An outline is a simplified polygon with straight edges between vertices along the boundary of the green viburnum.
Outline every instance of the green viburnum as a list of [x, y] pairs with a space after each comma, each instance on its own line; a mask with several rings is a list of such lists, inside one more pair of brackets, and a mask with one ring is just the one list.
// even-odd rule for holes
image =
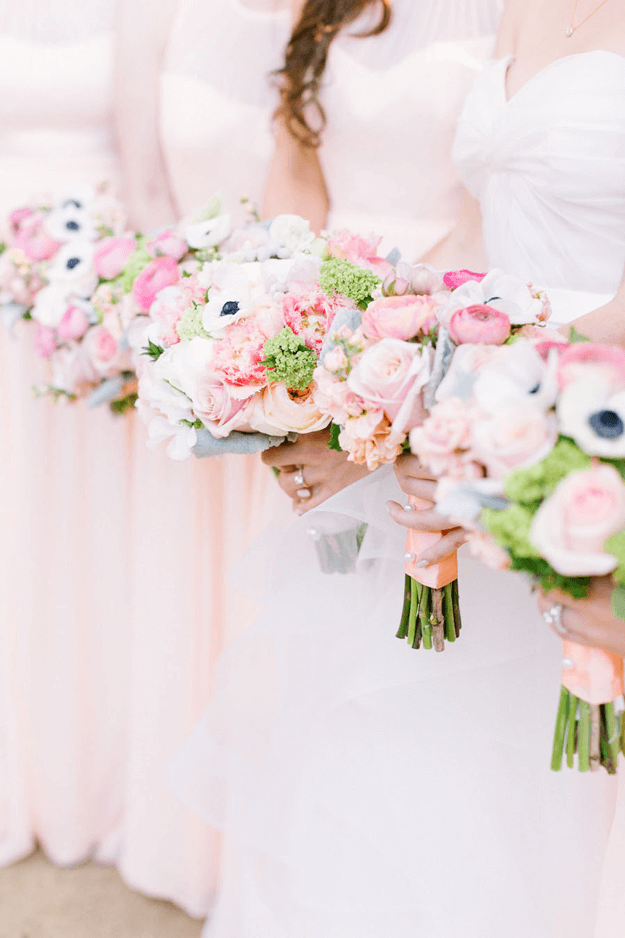
[[114, 282], [126, 294], [130, 293], [135, 280], [143, 270], [153, 259], [145, 247], [145, 239], [140, 236], [137, 240], [137, 249], [127, 260], [121, 273]]
[[179, 336], [182, 341], [190, 341], [194, 338], [198, 337], [205, 338], [210, 338], [209, 334], [205, 329], [202, 322], [203, 317], [204, 307], [197, 304], [193, 303], [186, 311], [176, 326], [176, 330]]
[[513, 471], [505, 480], [505, 494], [511, 501], [529, 505], [537, 505], [552, 493], [560, 481], [575, 471], [588, 469], [591, 462], [590, 457], [581, 451], [573, 441], [565, 437], [561, 437], [546, 458], [531, 466]]
[[284, 327], [277, 336], [267, 341], [263, 348], [264, 359], [262, 363], [268, 371], [268, 380], [272, 383], [284, 383], [289, 390], [302, 390], [308, 387], [311, 383], [314, 370], [317, 364], [317, 355], [288, 327]]
[[605, 549], [617, 559], [618, 565], [613, 572], [613, 576], [616, 583], [621, 586], [625, 586], [625, 531], [621, 531], [606, 541]]
[[319, 277], [319, 282], [323, 291], [328, 294], [335, 292], [340, 293], [354, 300], [359, 307], [365, 309], [371, 301], [374, 289], [383, 281], [371, 271], [362, 269], [347, 261], [334, 258], [330, 258], [321, 265]]

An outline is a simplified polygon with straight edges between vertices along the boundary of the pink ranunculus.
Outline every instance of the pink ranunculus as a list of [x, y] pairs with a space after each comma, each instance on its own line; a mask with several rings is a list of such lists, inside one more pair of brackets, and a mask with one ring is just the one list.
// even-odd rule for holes
[[150, 262], [138, 276], [135, 281], [132, 290], [138, 312], [147, 313], [160, 290], [168, 286], [177, 284], [180, 279], [180, 275], [177, 263], [172, 257], [158, 257]]
[[35, 323], [34, 342], [34, 346], [36, 354], [43, 358], [49, 358], [55, 352], [58, 347], [54, 330], [49, 326], [43, 325], [39, 323]]
[[106, 237], [96, 244], [94, 252], [94, 265], [99, 278], [103, 280], [112, 280], [120, 275], [127, 261], [136, 249], [135, 239], [131, 237]]
[[31, 260], [42, 261], [52, 258], [60, 248], [60, 244], [49, 235], [44, 228], [45, 214], [41, 212], [33, 212], [15, 222], [14, 229], [13, 247], [22, 249]]
[[368, 269], [383, 278], [392, 271], [392, 266], [388, 260], [379, 256], [376, 251], [382, 239], [372, 235], [368, 238], [353, 234], [345, 229], [331, 235], [327, 240], [326, 248], [330, 256], [350, 262], [357, 266]]
[[455, 311], [452, 315], [449, 324], [449, 332], [452, 339], [456, 344], [473, 344], [502, 345], [507, 339], [511, 332], [511, 325], [509, 317], [504, 313], [486, 305], [478, 304]]
[[465, 283], [470, 281], [474, 281], [479, 283], [486, 277], [486, 273], [478, 273], [472, 272], [466, 269], [449, 271], [444, 274], [443, 279], [445, 286], [450, 290], [454, 290], [461, 286]]
[[87, 315], [80, 307], [73, 305], [69, 305], [57, 327], [57, 333], [60, 338], [66, 340], [78, 340], [83, 336], [89, 327], [89, 321]]
[[356, 366], [352, 368], [347, 381], [349, 389], [366, 401], [369, 409], [380, 409], [392, 422], [396, 418], [413, 387], [421, 389], [429, 376], [429, 359], [418, 345], [391, 338], [385, 338], [371, 346], [361, 355]]
[[154, 258], [161, 256], [166, 256], [171, 257], [178, 261], [187, 253], [189, 249], [186, 241], [182, 238], [172, 229], [166, 229], [158, 234], [155, 238], [146, 243], [146, 248], [149, 254]]
[[429, 296], [405, 295], [407, 296], [390, 296], [379, 299], [370, 304], [363, 316], [362, 327], [366, 336], [375, 339], [391, 338], [405, 340], [430, 332], [437, 322], [436, 315], [439, 305], [437, 301]]
[[534, 464], [545, 458], [553, 448], [558, 438], [558, 429], [555, 415], [547, 413], [539, 406], [533, 403], [515, 403], [511, 406], [499, 408], [491, 417], [475, 421], [472, 436], [472, 456], [486, 466], [489, 476], [496, 479], [501, 478], [514, 469]]
[[590, 377], [595, 373], [609, 384], [610, 388], [614, 391], [625, 388], [625, 350], [619, 346], [599, 343], [579, 342], [568, 346], [560, 356], [558, 374], [558, 382], [561, 390], [577, 379]]
[[450, 472], [457, 461], [458, 451], [466, 451], [470, 449], [472, 424], [470, 409], [461, 399], [451, 397], [437, 404], [422, 425], [411, 430], [410, 435], [411, 450], [423, 464], [428, 466], [436, 476]]
[[590, 469], [573, 472], [559, 483], [552, 496], [545, 500], [536, 513], [530, 531], [530, 540], [552, 567], [563, 576], [600, 576], [609, 574], [617, 565], [617, 559], [604, 550], [606, 541], [625, 527], [625, 485], [620, 475], [614, 467], [606, 464], [595, 464]]
[[247, 412], [251, 429], [266, 434], [280, 436], [289, 432], [308, 433], [323, 429], [330, 423], [330, 416], [320, 413], [311, 389], [301, 392], [288, 391], [283, 384], [273, 384], [264, 388], [260, 394], [255, 395]]
[[226, 438], [233, 430], [242, 428], [247, 421], [246, 414], [250, 400], [232, 398], [231, 387], [220, 377], [208, 371], [199, 377], [195, 383], [192, 401], [194, 414], [199, 418], [215, 438]]

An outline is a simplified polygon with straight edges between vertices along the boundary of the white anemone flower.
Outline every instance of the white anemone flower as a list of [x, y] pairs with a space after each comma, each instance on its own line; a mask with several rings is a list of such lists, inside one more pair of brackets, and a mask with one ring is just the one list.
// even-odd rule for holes
[[205, 249], [216, 247], [228, 237], [232, 230], [232, 217], [228, 212], [188, 226], [184, 232], [184, 236], [189, 246], [195, 249]]
[[609, 458], [625, 458], [625, 389], [612, 394], [609, 382], [596, 374], [587, 378], [576, 379], [564, 388], [558, 401], [557, 412], [561, 433], [572, 438], [584, 452], [592, 456], [601, 456]]
[[513, 326], [544, 322], [548, 317], [548, 308], [544, 300], [536, 297], [528, 284], [521, 279], [495, 269], [488, 273], [481, 282], [468, 281], [452, 292], [440, 316], [441, 321], [446, 327], [455, 311], [474, 305], [488, 305], [506, 314]]
[[73, 241], [62, 246], [54, 258], [47, 273], [50, 283], [56, 283], [65, 284], [68, 290], [80, 297], [89, 297], [95, 289], [98, 283], [98, 277], [94, 265], [94, 246], [88, 241]]
[[65, 205], [48, 213], [45, 219], [44, 226], [48, 234], [57, 241], [64, 243], [79, 240], [96, 240], [98, 233], [89, 212], [83, 207], [77, 209], [75, 201], [68, 201]]
[[210, 285], [208, 289], [208, 300], [203, 312], [203, 327], [212, 338], [222, 338], [230, 325], [249, 315], [256, 303], [266, 295], [260, 263], [234, 264], [219, 262], [210, 269]]
[[474, 398], [480, 407], [488, 413], [494, 413], [502, 407], [510, 404], [531, 402], [546, 410], [550, 409], [555, 403], [558, 391], [557, 375], [558, 365], [558, 353], [554, 348], [550, 353], [546, 363], [532, 344], [524, 339], [519, 339], [511, 345], [500, 348], [497, 354], [477, 371], [473, 392]]

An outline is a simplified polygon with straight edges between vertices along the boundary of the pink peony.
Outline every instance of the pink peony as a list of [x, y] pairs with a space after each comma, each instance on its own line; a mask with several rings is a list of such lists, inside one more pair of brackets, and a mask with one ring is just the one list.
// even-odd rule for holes
[[486, 305], [478, 304], [457, 310], [453, 313], [449, 322], [449, 332], [452, 339], [456, 344], [473, 344], [502, 345], [510, 335], [511, 329], [510, 319], [506, 314]]
[[136, 250], [135, 238], [129, 237], [106, 237], [97, 243], [94, 252], [94, 265], [99, 278], [103, 280], [112, 280], [121, 274], [127, 260]]
[[371, 346], [360, 356], [356, 367], [352, 367], [347, 383], [351, 391], [363, 398], [367, 405], [367, 409], [376, 409], [384, 412], [390, 421], [395, 420], [413, 387], [420, 391], [429, 376], [429, 361], [426, 355], [422, 353], [420, 346], [391, 338], [386, 338]]
[[453, 291], [467, 282], [474, 281], [480, 283], [486, 277], [486, 273], [475, 273], [463, 268], [462, 270], [450, 271], [444, 274], [443, 279], [444, 284], [448, 289]]
[[67, 309], [60, 321], [57, 327], [57, 333], [60, 338], [66, 340], [78, 340], [83, 336], [89, 327], [89, 321], [87, 315], [81, 308], [71, 304]]
[[162, 256], [166, 256], [171, 257], [178, 261], [188, 252], [188, 246], [185, 240], [178, 235], [173, 229], [166, 229], [158, 234], [155, 238], [146, 243], [146, 248], [149, 254], [154, 258]]
[[177, 284], [180, 278], [177, 262], [172, 257], [158, 257], [150, 262], [138, 276], [134, 283], [132, 291], [138, 312], [147, 313], [160, 290], [168, 286]]
[[50, 326], [46, 326], [39, 323], [35, 323], [34, 346], [36, 354], [43, 358], [49, 358], [55, 352], [58, 347], [54, 331]]
[[216, 373], [221, 375], [230, 385], [240, 387], [256, 386], [260, 387], [266, 384], [265, 367], [261, 364], [264, 358], [264, 345], [267, 339], [265, 335], [254, 321], [242, 319], [228, 328], [225, 338], [218, 342], [214, 350], [213, 366]]
[[436, 313], [440, 304], [430, 296], [386, 296], [371, 303], [363, 315], [362, 326], [365, 336], [375, 339], [391, 338], [407, 340], [430, 332], [437, 322]]
[[552, 496], [545, 500], [535, 515], [530, 532], [530, 539], [541, 555], [560, 574], [566, 576], [603, 576], [611, 572], [617, 565], [616, 558], [604, 550], [606, 541], [625, 527], [625, 486], [617, 470], [612, 466], [598, 463], [589, 469], [572, 473], [560, 482]]
[[501, 478], [514, 469], [534, 464], [545, 458], [552, 449], [558, 438], [557, 420], [553, 414], [546, 414], [541, 407], [533, 403], [515, 402], [512, 406], [499, 408], [490, 418], [477, 421], [473, 427], [472, 446], [473, 457], [485, 465], [491, 478]]
[[27, 257], [35, 261], [47, 260], [54, 256], [61, 246], [44, 229], [45, 214], [41, 212], [31, 212], [27, 215], [19, 212], [13, 214], [11, 221], [14, 230], [13, 247], [23, 250]]
[[570, 345], [564, 350], [560, 357], [558, 373], [558, 382], [561, 390], [576, 380], [582, 378], [590, 378], [595, 374], [608, 384], [613, 391], [625, 388], [625, 350], [619, 346], [598, 343], [583, 342]]
[[393, 268], [389, 261], [379, 256], [377, 252], [381, 239], [373, 235], [368, 238], [353, 234], [345, 229], [331, 235], [328, 239], [326, 249], [330, 256], [347, 261], [359, 267], [367, 269], [384, 278]]

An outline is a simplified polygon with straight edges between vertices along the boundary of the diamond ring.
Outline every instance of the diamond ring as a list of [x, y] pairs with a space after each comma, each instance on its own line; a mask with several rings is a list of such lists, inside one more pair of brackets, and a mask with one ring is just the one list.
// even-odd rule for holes
[[556, 604], [547, 611], [543, 613], [543, 618], [549, 625], [553, 625], [560, 635], [566, 635], [568, 631], [562, 620], [563, 607], [560, 603]]
[[294, 477], [294, 482], [297, 487], [307, 487], [303, 475], [303, 467], [299, 466], [296, 473]]

